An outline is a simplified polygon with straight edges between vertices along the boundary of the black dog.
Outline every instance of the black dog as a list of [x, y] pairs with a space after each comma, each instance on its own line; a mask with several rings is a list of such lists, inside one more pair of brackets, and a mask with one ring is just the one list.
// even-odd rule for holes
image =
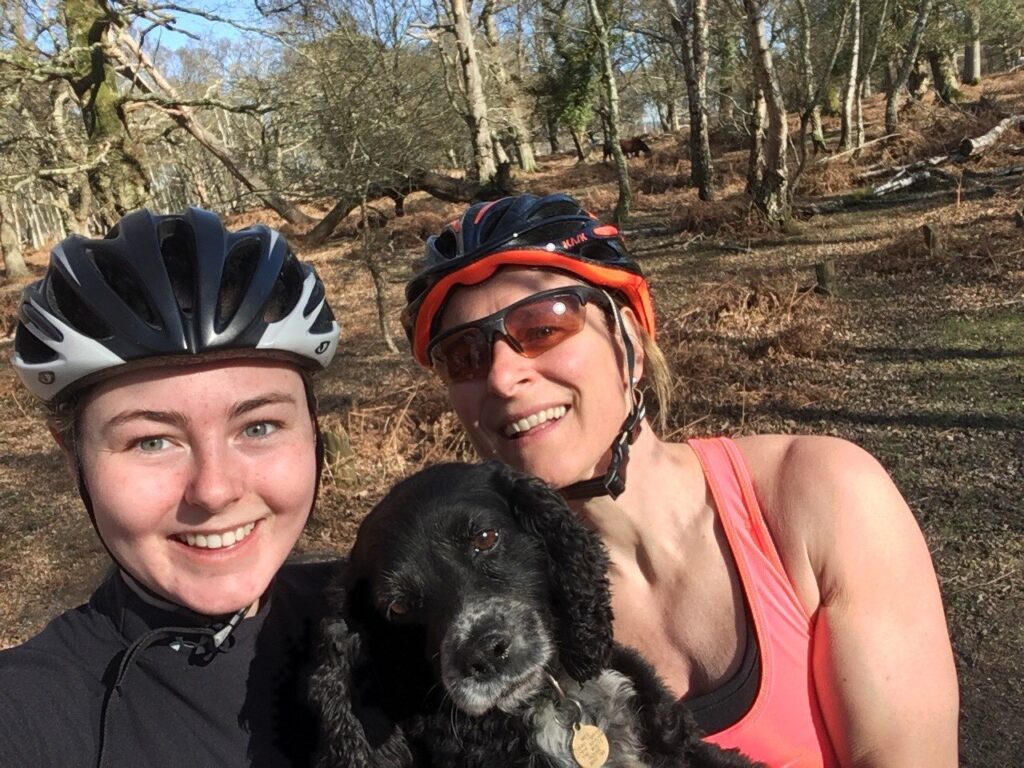
[[[447, 464], [427, 469], [398, 484], [363, 521], [349, 560], [335, 586], [335, 616], [325, 622], [320, 664], [312, 679], [312, 696], [323, 717], [319, 766], [443, 766], [620, 767], [752, 766], [743, 756], [700, 741], [687, 711], [676, 703], [649, 665], [634, 652], [613, 642], [606, 553], [599, 537], [583, 525], [549, 486], [493, 462], [481, 465]], [[604, 748], [611, 750], [606, 762], [599, 761]]]

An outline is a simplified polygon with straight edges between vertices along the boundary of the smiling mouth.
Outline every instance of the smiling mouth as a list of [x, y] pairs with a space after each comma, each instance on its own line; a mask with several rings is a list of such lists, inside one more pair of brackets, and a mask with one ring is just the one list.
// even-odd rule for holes
[[256, 521], [236, 528], [218, 533], [196, 534], [190, 533], [174, 534], [172, 538], [192, 548], [207, 549], [223, 549], [237, 544], [249, 536], [256, 526]]
[[566, 406], [556, 406], [558, 407], [549, 408], [516, 421], [508, 425], [502, 430], [505, 437], [514, 438], [521, 436], [527, 432], [544, 423], [561, 419], [567, 412]]

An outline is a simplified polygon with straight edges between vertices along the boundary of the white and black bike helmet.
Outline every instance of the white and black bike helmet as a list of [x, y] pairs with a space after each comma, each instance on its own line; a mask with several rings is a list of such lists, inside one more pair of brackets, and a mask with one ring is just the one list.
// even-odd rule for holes
[[126, 215], [101, 240], [72, 235], [54, 247], [45, 276], [23, 290], [12, 361], [21, 381], [40, 399], [50, 402], [116, 372], [121, 366], [149, 359], [184, 358], [208, 354], [279, 357], [315, 371], [326, 367], [336, 351], [340, 329], [326, 300], [324, 286], [312, 266], [299, 261], [278, 231], [259, 225], [228, 232], [215, 213], [191, 207], [181, 214], [158, 215], [143, 209]]

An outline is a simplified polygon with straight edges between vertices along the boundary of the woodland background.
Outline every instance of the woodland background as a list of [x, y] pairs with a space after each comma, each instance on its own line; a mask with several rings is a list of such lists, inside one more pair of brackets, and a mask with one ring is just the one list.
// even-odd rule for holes
[[[142, 205], [169, 212], [193, 203], [217, 210], [235, 227], [258, 221], [278, 226], [323, 275], [342, 326], [342, 351], [319, 385], [331, 452], [318, 512], [299, 548], [309, 554], [345, 551], [362, 516], [391, 483], [428, 462], [470, 455], [438, 385], [411, 362], [397, 319], [402, 287], [429, 236], [471, 201], [517, 191], [571, 191], [598, 215], [617, 220], [655, 289], [661, 343], [675, 371], [676, 400], [668, 416], [669, 438], [771, 431], [828, 433], [852, 439], [880, 457], [909, 501], [928, 539], [945, 597], [962, 688], [961, 765], [1015, 765], [1024, 751], [1024, 591], [1021, 501], [1024, 479], [1024, 4], [1021, 0], [259, 0], [252, 4], [0, 0], [0, 349], [9, 356], [21, 288], [43, 273], [50, 245], [68, 233], [100, 234], [125, 211]], [[85, 599], [108, 565], [35, 407], [5, 365], [0, 383], [0, 648], [26, 639], [56, 613]], [[627, 157], [619, 140], [641, 140]]]

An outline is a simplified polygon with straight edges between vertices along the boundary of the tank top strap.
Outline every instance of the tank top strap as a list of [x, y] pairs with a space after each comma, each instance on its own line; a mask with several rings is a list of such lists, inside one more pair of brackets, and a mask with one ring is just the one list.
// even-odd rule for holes
[[758, 551], [777, 573], [785, 574], [785, 570], [764, 520], [753, 486], [752, 479], [743, 457], [734, 441], [724, 437], [693, 439], [688, 442], [700, 461], [720, 517], [735, 555], [738, 533], [743, 532], [750, 536]]

